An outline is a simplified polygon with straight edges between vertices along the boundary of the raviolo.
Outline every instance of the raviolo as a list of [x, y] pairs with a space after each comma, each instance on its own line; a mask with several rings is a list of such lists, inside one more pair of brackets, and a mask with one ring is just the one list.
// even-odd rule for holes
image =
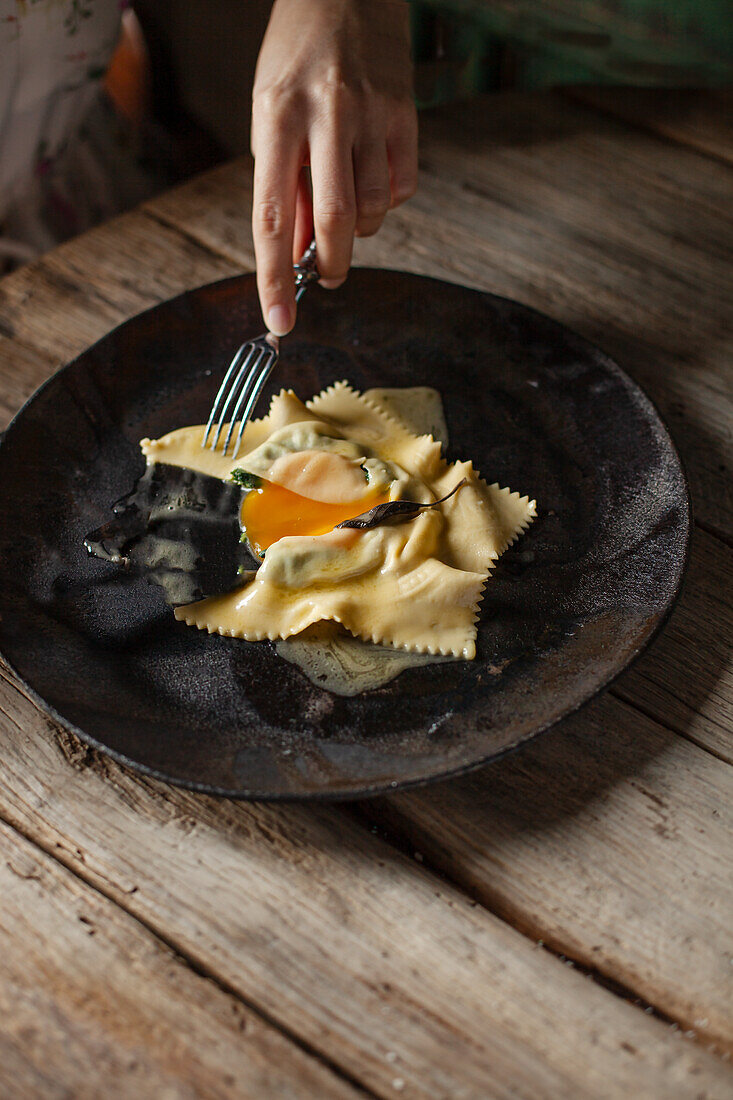
[[[353, 649], [361, 644], [375, 654], [376, 665], [361, 677], [359, 691], [396, 676], [404, 662], [382, 660], [384, 675], [378, 669], [377, 653], [415, 659], [409, 663], [421, 663], [432, 657], [471, 660], [474, 656], [480, 598], [495, 561], [536, 516], [535, 502], [497, 484], [487, 484], [467, 461], [448, 464], [442, 456], [441, 441], [419, 432], [408, 391], [370, 391], [359, 395], [347, 382], [337, 383], [303, 405], [292, 391], [283, 391], [272, 399], [268, 415], [247, 425], [236, 462], [220, 452], [201, 449], [202, 426], [180, 428], [157, 440], [143, 440], [141, 444], [147, 462], [182, 466], [250, 487], [240, 511], [243, 532], [254, 554], [262, 559], [260, 569], [243, 575], [241, 588], [175, 608], [176, 618], [197, 628], [250, 641], [276, 640], [279, 654], [294, 658], [318, 683], [319, 645], [331, 651], [319, 662], [329, 666], [329, 689], [353, 694], [353, 678], [339, 687], [334, 650], [351, 653], [342, 667], [370, 665]], [[409, 500], [429, 504], [445, 496], [463, 478], [468, 484], [436, 509], [422, 512], [416, 518], [364, 530], [335, 527], [383, 502]], [[417, 388], [431, 425], [444, 423], [437, 393]], [[295, 638], [293, 657], [287, 653], [287, 639]], [[348, 646], [339, 645], [346, 631]]]

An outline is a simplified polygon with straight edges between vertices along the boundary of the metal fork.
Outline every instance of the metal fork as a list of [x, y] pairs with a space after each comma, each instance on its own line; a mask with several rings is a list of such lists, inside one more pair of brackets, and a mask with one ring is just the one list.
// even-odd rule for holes
[[[245, 427], [251, 417], [262, 390], [279, 357], [279, 338], [268, 331], [245, 343], [238, 349], [228, 369], [212, 406], [201, 445], [215, 451], [231, 407], [231, 418], [223, 446], [223, 455], [227, 454], [237, 421], [239, 425], [231, 456], [234, 460], [238, 453]], [[294, 268], [296, 291], [295, 298], [298, 303], [309, 284], [320, 278], [317, 268], [316, 243], [314, 238]]]

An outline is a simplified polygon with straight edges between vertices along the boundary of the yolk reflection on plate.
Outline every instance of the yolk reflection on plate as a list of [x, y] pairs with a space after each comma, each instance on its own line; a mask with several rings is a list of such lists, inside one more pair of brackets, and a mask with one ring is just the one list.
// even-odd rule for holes
[[278, 484], [263, 482], [262, 487], [247, 494], [241, 508], [241, 523], [251, 547], [259, 555], [282, 537], [298, 535], [320, 535], [329, 532], [339, 523], [359, 515], [377, 505], [389, 500], [388, 494], [373, 492], [356, 501], [345, 503], [327, 503], [304, 497]]

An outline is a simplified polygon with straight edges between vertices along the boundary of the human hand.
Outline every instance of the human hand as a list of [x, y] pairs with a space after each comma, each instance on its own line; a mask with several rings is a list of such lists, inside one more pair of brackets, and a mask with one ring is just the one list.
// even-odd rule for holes
[[[258, 59], [253, 94], [252, 151], [255, 159], [253, 213], [253, 230], [259, 295], [267, 326], [279, 336], [291, 331], [296, 317], [292, 266], [316, 234], [321, 284], [331, 289], [344, 282], [350, 266], [354, 235], [367, 236], [377, 232], [388, 209], [411, 197], [417, 184], [417, 119], [413, 100], [407, 3], [402, 0], [276, 0]], [[308, 184], [308, 164], [313, 189]]]

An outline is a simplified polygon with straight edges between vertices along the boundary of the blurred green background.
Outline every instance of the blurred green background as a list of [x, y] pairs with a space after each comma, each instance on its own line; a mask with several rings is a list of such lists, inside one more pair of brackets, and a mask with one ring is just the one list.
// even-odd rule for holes
[[679, 87], [712, 87], [730, 83], [733, 78], [733, 0], [411, 0], [414, 51], [417, 69], [416, 88], [421, 107], [503, 88], [534, 88], [576, 83]]

